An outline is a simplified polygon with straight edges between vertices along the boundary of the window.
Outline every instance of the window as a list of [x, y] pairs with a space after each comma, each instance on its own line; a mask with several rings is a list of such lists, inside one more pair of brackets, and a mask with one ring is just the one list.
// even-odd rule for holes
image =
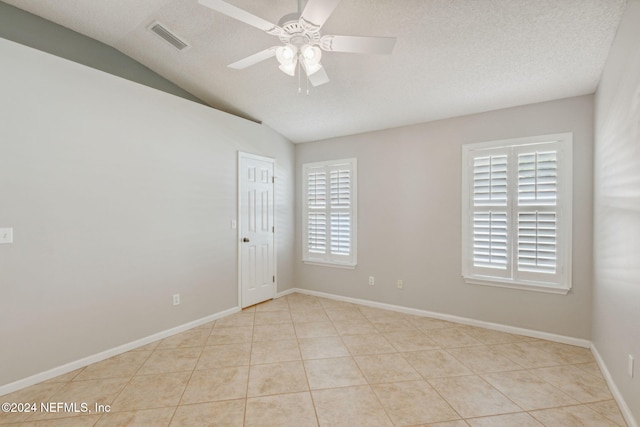
[[303, 164], [303, 261], [308, 263], [325, 264], [350, 268], [355, 267], [357, 260], [357, 235], [356, 231], [357, 209], [357, 162], [355, 158], [349, 159], [307, 164]]
[[463, 145], [462, 262], [463, 276], [466, 282], [566, 294], [571, 287], [572, 161], [572, 133], [560, 134]]

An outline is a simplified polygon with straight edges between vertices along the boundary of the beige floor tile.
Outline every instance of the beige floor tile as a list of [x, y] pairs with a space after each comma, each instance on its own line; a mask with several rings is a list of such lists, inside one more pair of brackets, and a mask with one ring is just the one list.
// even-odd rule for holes
[[293, 325], [291, 322], [286, 324], [280, 324], [258, 325], [254, 326], [253, 342], [275, 341], [280, 340], [295, 339], [296, 337]]
[[618, 425], [612, 421], [601, 415], [584, 405], [572, 406], [530, 412], [531, 415], [546, 426], [570, 426], [593, 427], [618, 427]]
[[366, 381], [354, 360], [349, 356], [344, 358], [319, 359], [303, 361], [305, 368], [310, 388], [313, 390], [319, 389], [350, 386], [366, 384]]
[[258, 425], [364, 425], [410, 425], [414, 427], [513, 426], [627, 426], [589, 349], [440, 320], [295, 293], [248, 308], [217, 320], [4, 396], [2, 401], [39, 402], [56, 401], [111, 405], [111, 413], [86, 415], [81, 413], [17, 414], [0, 413], [0, 425], [72, 427], [115, 425], [166, 426], [172, 419], [172, 426], [222, 425], [229, 426]]
[[470, 326], [464, 326], [460, 328], [467, 334], [486, 345], [493, 344], [503, 344], [527, 341], [531, 339], [527, 337], [494, 330]]
[[83, 412], [82, 403], [86, 404], [87, 409], [93, 409], [96, 404], [103, 405], [111, 405], [114, 400], [123, 389], [129, 380], [128, 378], [109, 378], [102, 379], [78, 381], [74, 381], [67, 383], [52, 395], [48, 402], [61, 402], [75, 405], [73, 411], [79, 412], [67, 412], [64, 410], [53, 412], [49, 412], [39, 411], [29, 418], [29, 421], [34, 420], [65, 417], [87, 415]]
[[578, 402], [557, 388], [546, 382], [530, 372], [526, 371], [516, 371], [512, 372], [506, 372], [484, 375], [481, 377], [526, 411], [532, 410], [550, 408], [578, 404]]
[[292, 323], [292, 319], [289, 311], [261, 311], [255, 313], [255, 325], [280, 324], [284, 323], [288, 324]]
[[94, 426], [96, 422], [100, 419], [100, 415], [90, 415], [86, 416], [79, 416], [70, 418], [48, 419], [41, 420], [37, 421], [30, 421], [22, 423], [18, 426], [22, 427], [62, 427], [60, 426], [69, 427], [89, 427]]
[[302, 393], [283, 394], [272, 396], [247, 398], [245, 423], [245, 427], [256, 426], [293, 427], [312, 427], [318, 425], [312, 401], [309, 392]]
[[320, 298], [320, 296], [317, 300], [324, 309], [347, 309], [358, 308], [358, 306], [349, 302], [341, 301], [333, 299], [325, 298]]
[[331, 358], [349, 356], [350, 354], [346, 347], [344, 345], [340, 337], [334, 336], [327, 337], [320, 337], [302, 338], [298, 340], [302, 359], [312, 359]]
[[232, 344], [209, 346], [204, 347], [204, 349], [198, 361], [195, 370], [201, 370], [214, 369], [223, 367], [242, 366], [249, 365], [251, 352], [251, 343], [243, 343], [241, 344]]
[[211, 333], [206, 344], [209, 345], [230, 344], [251, 342], [253, 334], [253, 326], [240, 326], [238, 327], [234, 327], [214, 328]]
[[564, 364], [563, 360], [544, 350], [537, 345], [536, 346], [536, 341], [527, 341], [529, 342], [524, 342], [508, 344], [492, 345], [490, 347], [517, 363], [525, 368], [536, 368], [541, 367], [556, 366]]
[[328, 308], [324, 310], [331, 321], [362, 321], [367, 320], [362, 314], [357, 308], [343, 309], [334, 309]]
[[416, 328], [403, 318], [389, 318], [387, 319], [369, 319], [369, 320], [377, 330], [382, 333], [396, 331], [416, 330]]
[[605, 401], [597, 402], [585, 405], [608, 419], [623, 427], [626, 427], [626, 422], [617, 404], [614, 400], [607, 400]]
[[158, 349], [176, 348], [185, 347], [201, 347], [205, 345], [210, 334], [210, 330], [204, 329], [192, 329], [161, 340], [157, 348]]
[[329, 319], [324, 309], [321, 308], [317, 309], [313, 309], [302, 311], [292, 311], [291, 314], [292, 320], [295, 324], [299, 323], [318, 322], [328, 322]]
[[248, 366], [235, 367], [198, 371], [194, 371], [182, 396], [180, 404], [187, 404], [236, 399], [246, 397], [246, 393], [248, 381]]
[[149, 351], [130, 351], [104, 360], [90, 365], [84, 369], [73, 379], [78, 380], [123, 377], [131, 377], [136, 373], [153, 352]]
[[418, 373], [411, 366], [399, 353], [393, 354], [385, 354], [361, 356], [355, 356], [354, 358], [368, 382], [370, 384], [387, 383], [392, 382], [418, 380], [422, 379]]
[[[39, 406], [41, 402], [49, 402], [52, 396], [66, 384], [64, 383], [53, 383], [45, 382], [43, 383], [37, 384], [15, 392], [1, 396], [2, 402], [13, 403], [35, 403], [39, 412]], [[34, 414], [27, 412], [0, 412], [0, 424], [16, 423], [25, 420]]]
[[422, 381], [396, 382], [398, 383], [372, 385], [373, 390], [395, 425], [412, 425], [455, 420], [460, 418], [447, 402], [427, 383]]
[[273, 299], [259, 304], [255, 306], [256, 310], [256, 313], [266, 311], [289, 311], [289, 307], [286, 296], [281, 298]]
[[203, 330], [207, 330], [210, 332], [211, 330], [214, 326], [216, 322], [215, 321], [211, 321], [195, 327], [191, 329], [196, 330], [196, 329]]
[[272, 341], [256, 342], [252, 344], [251, 357], [251, 365], [257, 364], [272, 363], [288, 361], [301, 360], [301, 357], [297, 340], [293, 339], [294, 340]]
[[324, 322], [317, 322], [295, 323], [294, 326], [296, 335], [298, 339], [303, 338], [320, 337], [333, 336], [337, 336], [338, 334], [332, 323], [328, 321]]
[[382, 406], [369, 386], [337, 388], [313, 391], [312, 394], [320, 426], [335, 427], [346, 426], [344, 427], [361, 426], [373, 427], [380, 426], [391, 426], [393, 425]]
[[395, 353], [397, 352], [396, 348], [392, 346], [382, 334], [378, 333], [373, 334], [353, 335], [346, 335], [342, 336], [342, 340], [349, 351], [352, 355], [366, 355], [390, 353]]
[[495, 350], [483, 345], [481, 346], [465, 347], [448, 349], [449, 353], [460, 361], [474, 372], [479, 374], [484, 373], [499, 372], [517, 370], [522, 370], [521, 366], [501, 354]]
[[472, 371], [445, 350], [427, 350], [429, 351], [408, 352], [402, 354], [412, 367], [423, 377], [427, 379], [432, 378], [460, 376], [467, 375], [471, 375]]
[[444, 348], [464, 347], [467, 346], [481, 345], [482, 343], [466, 333], [461, 328], [442, 328], [438, 329], [433, 329], [424, 331], [427, 336], [438, 345]]
[[359, 306], [359, 309], [364, 316], [371, 321], [386, 321], [403, 320], [407, 320], [408, 316], [404, 313], [371, 307], [363, 306]]
[[375, 334], [379, 333], [372, 323], [367, 320], [363, 320], [359, 321], [334, 321], [333, 324], [337, 331], [339, 335], [343, 336], [348, 335], [371, 334]]
[[453, 408], [464, 418], [504, 414], [523, 411], [518, 406], [504, 396], [487, 382], [476, 376], [464, 376], [466, 377], [444, 378], [431, 379], [427, 380]]
[[114, 413], [108, 413], [103, 415], [94, 427], [110, 427], [114, 426], [123, 427], [136, 427], [159, 426], [168, 426], [176, 408], [174, 407], [165, 407], [167, 408], [150, 409], [134, 411], [129, 411]]
[[387, 332], [383, 334], [388, 341], [399, 351], [402, 352], [426, 350], [435, 349], [439, 347], [423, 333], [417, 330], [402, 330], [400, 331], [395, 331]]
[[592, 362], [590, 363], [586, 363], [576, 364], [575, 366], [586, 372], [599, 378], [604, 379], [604, 377], [597, 363], [596, 362]]
[[455, 421], [451, 421], [438, 423], [431, 423], [421, 427], [468, 427], [469, 425], [463, 420], [459, 420]]
[[181, 372], [177, 373], [139, 376], [134, 376], [119, 395], [113, 403], [111, 407], [111, 412], [120, 412], [124, 411], [164, 407], [177, 405], [190, 377], [191, 373], [187, 372]]
[[239, 399], [188, 405], [179, 405], [171, 422], [171, 427], [191, 427], [206, 426], [243, 427], [245, 404], [245, 399]]
[[300, 392], [309, 390], [308, 382], [304, 368], [303, 363], [298, 361], [270, 364], [254, 365], [250, 367], [249, 377], [248, 392], [249, 397], [278, 394]]
[[302, 312], [310, 310], [323, 310], [322, 306], [315, 300], [294, 300], [288, 299], [289, 306], [292, 313], [297, 312]]
[[465, 421], [472, 427], [542, 427], [544, 426], [527, 413], [516, 413], [514, 414], [509, 414], [478, 418], [468, 419]]
[[577, 367], [571, 365], [555, 367], [534, 369], [531, 372], [568, 394], [581, 403], [588, 403], [612, 399], [612, 396], [605, 381], [599, 378], [585, 372]]
[[451, 322], [443, 320], [433, 318], [418, 316], [411, 316], [407, 315], [406, 319], [409, 323], [418, 329], [423, 331], [433, 329], [450, 328], [459, 326], [458, 324]]
[[144, 363], [137, 373], [139, 375], [157, 374], [175, 372], [192, 371], [195, 367], [199, 357], [202, 352], [202, 347], [181, 347], [183, 348], [165, 349], [167, 350], [159, 349], [155, 350]]
[[220, 328], [231, 327], [240, 327], [253, 326], [254, 322], [255, 314], [253, 311], [247, 312], [242, 311], [225, 317], [217, 320], [215, 323], [214, 329]]
[[594, 358], [590, 350], [587, 348], [569, 345], [561, 343], [540, 340], [532, 343], [531, 346], [539, 348], [546, 352], [551, 354], [564, 364], [589, 363], [595, 362]]

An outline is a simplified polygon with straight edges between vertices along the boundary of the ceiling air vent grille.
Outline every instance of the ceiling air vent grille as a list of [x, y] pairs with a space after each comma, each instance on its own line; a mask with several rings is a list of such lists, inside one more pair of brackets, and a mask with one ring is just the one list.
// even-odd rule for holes
[[168, 42], [172, 45], [179, 50], [184, 50], [190, 46], [171, 32], [165, 27], [161, 24], [155, 21], [149, 28], [149, 29]]

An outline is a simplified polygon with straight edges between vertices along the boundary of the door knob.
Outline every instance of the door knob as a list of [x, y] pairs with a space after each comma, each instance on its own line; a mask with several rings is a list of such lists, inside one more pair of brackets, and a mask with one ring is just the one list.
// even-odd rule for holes
[[250, 242], [250, 239], [246, 237], [241, 240], [246, 243], [246, 242]]

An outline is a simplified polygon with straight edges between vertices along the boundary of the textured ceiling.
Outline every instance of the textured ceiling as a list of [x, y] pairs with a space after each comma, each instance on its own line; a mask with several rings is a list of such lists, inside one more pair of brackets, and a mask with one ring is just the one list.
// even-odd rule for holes
[[[105, 43], [121, 51], [216, 108], [263, 122], [294, 142], [304, 142], [591, 93], [595, 91], [626, 0], [342, 0], [323, 28], [322, 34], [387, 36], [398, 37], [393, 55], [365, 55], [324, 52], [322, 62], [331, 80], [328, 84], [311, 88], [306, 96], [306, 79], [302, 81], [303, 94], [298, 94], [298, 78], [290, 77], [278, 70], [276, 58], [272, 58], [244, 70], [228, 69], [228, 64], [279, 43], [277, 38], [199, 5], [196, 0], [2, 0], [8, 3]], [[297, 0], [225, 0], [269, 21], [277, 23], [282, 16], [297, 10]], [[156, 20], [192, 46], [187, 50], [179, 51], [147, 29]]]

